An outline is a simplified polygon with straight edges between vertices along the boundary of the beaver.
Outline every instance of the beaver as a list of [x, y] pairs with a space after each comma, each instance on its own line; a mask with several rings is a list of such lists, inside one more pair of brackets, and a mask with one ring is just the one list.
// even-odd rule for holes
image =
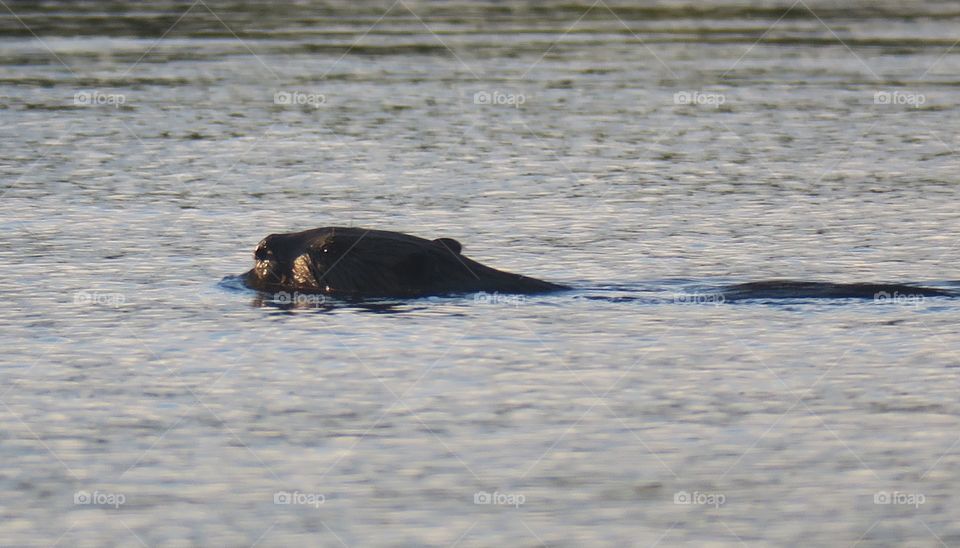
[[[460, 242], [450, 238], [427, 239], [392, 231], [342, 227], [323, 227], [299, 232], [269, 235], [258, 244], [254, 253], [255, 263], [252, 269], [241, 276], [241, 280], [247, 287], [266, 292], [294, 292], [324, 294], [345, 297], [414, 297], [477, 292], [523, 294], [542, 293], [570, 289], [566, 286], [492, 268], [464, 256]], [[723, 301], [783, 299], [873, 299], [879, 302], [897, 302], [925, 297], [958, 296], [952, 291], [904, 284], [858, 283], [839, 283], [787, 280], [769, 280], [731, 285], [714, 289], [710, 293]]]

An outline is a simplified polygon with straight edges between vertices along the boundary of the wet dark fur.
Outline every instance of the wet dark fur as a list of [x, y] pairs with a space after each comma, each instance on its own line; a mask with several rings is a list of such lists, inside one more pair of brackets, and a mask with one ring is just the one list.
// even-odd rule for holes
[[460, 243], [451, 239], [430, 240], [395, 232], [357, 228], [324, 227], [301, 232], [269, 235], [255, 249], [255, 267], [242, 276], [248, 287], [264, 291], [293, 291], [362, 297], [400, 296], [405, 297], [473, 292], [534, 293], [565, 289], [564, 286], [490, 268], [462, 255]]
[[794, 281], [790, 280], [774, 280], [739, 284], [724, 288], [721, 293], [726, 300], [767, 299], [798, 299], [811, 298], [856, 299], [872, 299], [880, 301], [894, 301], [902, 299], [914, 299], [918, 297], [953, 296], [954, 294], [943, 290], [902, 284], [840, 283]]

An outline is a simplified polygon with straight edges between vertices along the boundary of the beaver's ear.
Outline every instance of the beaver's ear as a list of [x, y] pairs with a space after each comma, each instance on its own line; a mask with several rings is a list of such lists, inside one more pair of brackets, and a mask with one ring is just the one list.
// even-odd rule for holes
[[457, 241], [451, 238], [439, 238], [432, 241], [438, 244], [451, 251], [457, 254], [461, 253], [462, 249], [462, 245]]

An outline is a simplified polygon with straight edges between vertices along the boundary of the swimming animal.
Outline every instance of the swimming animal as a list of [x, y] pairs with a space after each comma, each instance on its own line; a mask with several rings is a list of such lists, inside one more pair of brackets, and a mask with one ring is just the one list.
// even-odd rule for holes
[[[266, 292], [288, 291], [347, 297], [414, 297], [479, 292], [518, 294], [529, 294], [571, 289], [566, 286], [492, 268], [464, 256], [460, 242], [450, 238], [427, 239], [392, 231], [342, 227], [323, 227], [299, 232], [268, 235], [258, 244], [254, 252], [254, 267], [240, 277], [247, 287]], [[903, 302], [927, 297], [956, 296], [960, 294], [941, 289], [902, 284], [862, 283], [838, 283], [786, 280], [769, 280], [718, 287], [712, 294], [722, 301], [738, 301], [754, 299], [872, 299], [879, 302]]]

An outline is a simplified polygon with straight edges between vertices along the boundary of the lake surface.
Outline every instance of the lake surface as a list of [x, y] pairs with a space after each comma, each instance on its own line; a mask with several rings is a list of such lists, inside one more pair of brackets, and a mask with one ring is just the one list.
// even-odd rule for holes
[[[12, 546], [275, 546], [888, 545], [935, 546], [960, 544], [960, 299], [719, 303], [697, 298], [702, 287], [771, 278], [917, 282], [946, 286], [960, 278], [957, 141], [960, 8], [951, 2], [695, 2], [403, 2], [249, 5], [232, 2], [97, 4], [10, 2], [0, 12], [0, 264], [5, 310], [0, 322], [0, 544]], [[493, 266], [575, 286], [574, 291], [542, 296], [466, 296], [363, 304], [275, 302], [220, 280], [251, 268], [253, 247], [266, 234], [329, 225], [361, 226], [458, 239], [467, 255]]]

